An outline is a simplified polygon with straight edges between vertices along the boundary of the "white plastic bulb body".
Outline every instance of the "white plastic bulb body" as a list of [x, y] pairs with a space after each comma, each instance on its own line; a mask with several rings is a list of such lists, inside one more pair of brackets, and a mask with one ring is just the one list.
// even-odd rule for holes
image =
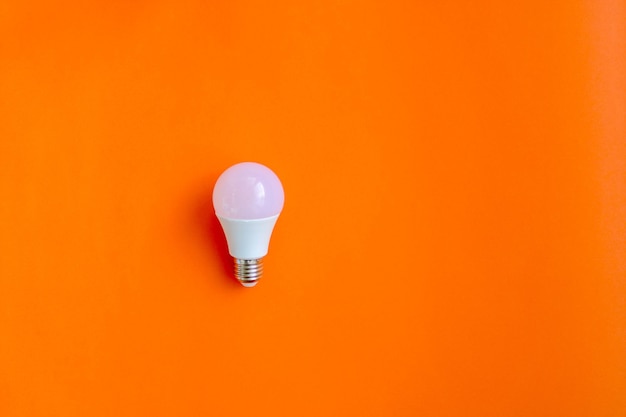
[[218, 179], [213, 190], [213, 202], [216, 215], [224, 231], [228, 245], [230, 255], [234, 258], [235, 276], [244, 287], [252, 287], [256, 285], [263, 272], [263, 258], [267, 255], [271, 236], [275, 225], [284, 205], [284, 192], [281, 182], [274, 172], [265, 166], [254, 162], [242, 162], [234, 165], [225, 170]]

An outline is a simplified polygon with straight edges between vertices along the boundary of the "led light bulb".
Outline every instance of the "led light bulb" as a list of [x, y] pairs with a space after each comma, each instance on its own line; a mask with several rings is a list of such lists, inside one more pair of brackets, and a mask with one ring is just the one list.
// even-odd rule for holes
[[235, 276], [244, 287], [254, 287], [263, 273], [263, 258], [267, 255], [270, 238], [275, 224], [284, 204], [284, 193], [282, 185], [276, 174], [266, 167], [260, 164], [252, 162], [244, 162], [232, 166], [224, 171], [218, 179], [213, 190], [213, 205], [226, 237], [230, 254], [234, 259]]

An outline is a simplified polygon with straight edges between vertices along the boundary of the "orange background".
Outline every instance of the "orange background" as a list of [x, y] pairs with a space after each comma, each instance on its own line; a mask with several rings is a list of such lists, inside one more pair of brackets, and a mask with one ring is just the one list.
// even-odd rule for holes
[[[0, 416], [626, 416], [626, 81], [626, 7], [623, 1], [426, 2], [302, 1], [20, 2], [0, 2]], [[232, 279], [225, 241], [210, 205], [213, 183], [227, 166], [247, 159], [263, 162], [283, 179], [287, 202], [274, 234], [263, 279], [255, 289], [243, 289]]]

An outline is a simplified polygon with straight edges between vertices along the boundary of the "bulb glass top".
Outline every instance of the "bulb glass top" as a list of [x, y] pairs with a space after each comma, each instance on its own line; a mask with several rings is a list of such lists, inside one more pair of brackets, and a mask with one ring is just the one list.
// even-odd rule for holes
[[252, 162], [244, 162], [232, 166], [224, 171], [216, 182], [213, 193], [213, 202], [216, 214], [223, 218], [238, 220], [254, 220], [277, 216], [281, 211], [284, 204], [284, 192], [281, 182], [273, 171], [263, 165]]

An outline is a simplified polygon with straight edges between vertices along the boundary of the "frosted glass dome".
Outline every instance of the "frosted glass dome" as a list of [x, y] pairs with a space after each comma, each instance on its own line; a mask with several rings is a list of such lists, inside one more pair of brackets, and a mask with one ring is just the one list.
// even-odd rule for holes
[[278, 215], [282, 210], [284, 203], [284, 193], [282, 185], [279, 179], [273, 171], [261, 164], [252, 162], [244, 162], [232, 166], [225, 170], [218, 179], [213, 190], [213, 203], [216, 215], [223, 218], [245, 220], [262, 219]]

